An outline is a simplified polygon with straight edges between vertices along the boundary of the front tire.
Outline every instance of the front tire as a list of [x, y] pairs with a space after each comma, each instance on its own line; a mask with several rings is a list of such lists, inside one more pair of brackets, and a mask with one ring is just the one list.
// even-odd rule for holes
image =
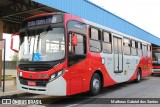
[[141, 74], [140, 69], [138, 69], [136, 78], [135, 82], [138, 83], [141, 81]]
[[151, 73], [151, 76], [154, 76], [154, 73]]
[[102, 86], [101, 78], [100, 77], [98, 73], [94, 73], [91, 79], [90, 88], [90, 95], [98, 95], [100, 93]]

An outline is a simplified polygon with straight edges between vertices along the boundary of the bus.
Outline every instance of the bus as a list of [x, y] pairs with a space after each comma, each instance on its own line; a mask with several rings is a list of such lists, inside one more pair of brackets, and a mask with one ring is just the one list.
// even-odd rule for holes
[[[99, 94], [102, 88], [116, 84], [128, 81], [133, 81], [140, 82], [141, 78], [148, 76], [152, 73], [152, 64], [151, 47], [151, 43], [142, 40], [107, 27], [87, 20], [71, 14], [57, 12], [59, 13], [53, 13], [41, 14], [34, 16], [30, 17], [22, 22], [21, 28], [18, 34], [12, 35], [11, 44], [11, 49], [19, 53], [19, 60], [17, 66], [17, 89], [30, 93], [43, 94], [47, 95], [60, 96], [67, 96], [76, 94], [84, 92], [88, 92], [92, 95], [95, 95]], [[18, 49], [15, 49], [14, 43], [16, 42], [14, 38], [18, 36], [19, 34], [19, 39], [20, 41]]]
[[160, 47], [156, 46], [153, 46], [152, 49], [152, 61], [153, 59], [152, 64], [153, 62], [152, 66], [153, 64], [152, 75], [157, 74], [159, 74], [160, 72]]

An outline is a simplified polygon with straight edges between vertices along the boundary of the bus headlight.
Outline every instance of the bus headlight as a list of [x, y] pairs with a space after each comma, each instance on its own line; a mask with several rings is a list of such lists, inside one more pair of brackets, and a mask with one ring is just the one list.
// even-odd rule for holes
[[49, 82], [53, 81], [54, 80], [63, 75], [64, 71], [62, 70], [59, 71], [51, 75]]

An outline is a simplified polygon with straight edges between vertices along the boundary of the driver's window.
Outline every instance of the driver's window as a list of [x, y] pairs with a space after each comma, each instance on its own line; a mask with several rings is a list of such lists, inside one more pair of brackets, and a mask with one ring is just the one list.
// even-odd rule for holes
[[70, 44], [72, 44], [71, 41], [71, 35], [70, 33], [69, 40], [69, 52], [75, 55], [81, 55], [86, 54], [86, 43], [85, 36], [80, 34], [76, 34], [77, 38], [77, 46], [74, 47]]
[[69, 34], [69, 56], [68, 54], [69, 59], [68, 62], [68, 66], [71, 66], [85, 59], [86, 55], [86, 50], [87, 52], [86, 45], [86, 36], [84, 35], [75, 33], [75, 34], [77, 38], [77, 45], [76, 46], [72, 46], [72, 34]]

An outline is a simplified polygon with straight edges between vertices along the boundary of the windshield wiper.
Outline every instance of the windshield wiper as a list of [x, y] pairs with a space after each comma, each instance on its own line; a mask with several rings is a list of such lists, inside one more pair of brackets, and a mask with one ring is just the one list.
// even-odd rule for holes
[[[42, 32], [42, 33], [39, 34], [40, 38], [42, 38], [42, 36], [46, 35], [48, 32], [49, 31], [51, 30], [51, 26], [50, 25], [46, 27], [45, 27]], [[44, 33], [44, 34], [43, 35], [43, 33]]]
[[28, 29], [27, 29], [24, 31], [26, 36], [27, 36], [28, 42], [29, 47], [28, 45], [29, 48], [29, 52], [30, 54], [30, 49], [31, 41], [31, 37], [29, 37], [28, 33]]
[[45, 27], [42, 32], [42, 33], [36, 35], [38, 35], [37, 42], [37, 47], [36, 51], [38, 51], [39, 43], [40, 38], [43, 38], [48, 32], [49, 31], [51, 30], [51, 26], [50, 25], [46, 27]]

